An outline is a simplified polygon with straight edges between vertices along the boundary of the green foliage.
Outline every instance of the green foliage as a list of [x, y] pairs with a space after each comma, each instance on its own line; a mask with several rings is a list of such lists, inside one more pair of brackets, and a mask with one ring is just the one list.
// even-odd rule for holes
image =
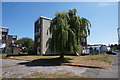
[[34, 41], [32, 39], [28, 38], [22, 38], [22, 39], [15, 41], [15, 44], [21, 47], [22, 49], [23, 47], [25, 48], [21, 50], [24, 52], [31, 53], [32, 53], [32, 50], [34, 45]]
[[114, 50], [120, 50], [120, 43], [119, 45], [115, 44], [114, 45], [110, 45], [110, 48]]
[[52, 19], [49, 30], [51, 35], [53, 36], [48, 40], [49, 42], [49, 48], [51, 52], [56, 52], [64, 54], [65, 53], [73, 52], [77, 52], [81, 51], [81, 41], [82, 39], [80, 38], [83, 38], [83, 42], [85, 37], [87, 37], [90, 33], [90, 29], [88, 28], [92, 25], [90, 23], [87, 19], [83, 18], [80, 18], [80, 17], [76, 15], [77, 11], [76, 9], [72, 9], [74, 10], [70, 10], [67, 12], [61, 12], [57, 11], [56, 16], [55, 14], [56, 17]]

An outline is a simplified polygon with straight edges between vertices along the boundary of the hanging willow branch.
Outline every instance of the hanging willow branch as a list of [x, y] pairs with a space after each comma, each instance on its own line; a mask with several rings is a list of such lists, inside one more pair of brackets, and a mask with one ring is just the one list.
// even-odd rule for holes
[[51, 52], [65, 53], [72, 52], [77, 52], [81, 51], [81, 38], [88, 37], [86, 36], [90, 35], [90, 29], [91, 25], [90, 21], [84, 18], [80, 18], [80, 17], [76, 15], [77, 11], [76, 9], [72, 9], [74, 10], [69, 10], [69, 12], [61, 12], [57, 11], [55, 17], [56, 15], [56, 17], [52, 19], [49, 30], [51, 35], [53, 36], [49, 39], [49, 48]]

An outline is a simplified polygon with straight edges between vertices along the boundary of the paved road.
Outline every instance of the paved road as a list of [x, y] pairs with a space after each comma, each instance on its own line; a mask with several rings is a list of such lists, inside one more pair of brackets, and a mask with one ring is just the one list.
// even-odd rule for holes
[[61, 74], [73, 74], [86, 76], [90, 76], [96, 78], [118, 78], [118, 55], [115, 55], [114, 61], [112, 65], [113, 65], [112, 69], [110, 70], [99, 69], [87, 68], [80, 67], [66, 66], [59, 66], [50, 64], [50, 65], [45, 64], [31, 63], [27, 61], [15, 60], [7, 59], [3, 59], [2, 62], [2, 77], [5, 78], [19, 78], [26, 77], [26, 76], [31, 74], [35, 72], [40, 72], [44, 74], [56, 73]]
[[86, 68], [75, 67], [69, 66], [52, 66], [54, 65], [50, 66], [27, 66], [31, 64], [28, 63], [26, 67], [26, 65], [18, 65], [18, 63], [26, 62], [27, 64], [27, 61], [14, 60], [4, 59], [3, 62], [2, 77], [5, 78], [3, 77], [8, 78], [15, 78], [13, 77], [20, 78], [27, 76], [25, 75], [30, 75], [32, 73], [36, 72], [40, 72], [44, 74], [56, 73], [61, 74], [65, 73], [69, 74], [67, 73], [71, 74], [75, 74], [79, 75], [87, 70], [86, 69]]

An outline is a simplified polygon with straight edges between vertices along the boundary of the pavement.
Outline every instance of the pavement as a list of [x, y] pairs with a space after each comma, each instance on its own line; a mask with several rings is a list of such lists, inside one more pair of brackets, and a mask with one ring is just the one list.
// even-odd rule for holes
[[44, 74], [51, 74], [55, 73], [60, 74], [72, 74], [76, 75], [89, 76], [95, 78], [118, 78], [118, 63], [119, 65], [118, 60], [119, 59], [117, 54], [116, 56], [115, 54], [114, 59], [112, 66], [112, 69], [107, 70], [103, 69], [91, 68], [80, 67], [68, 66], [61, 66], [49, 64], [50, 65], [46, 64], [32, 63], [31, 63], [28, 61], [17, 60], [9, 59], [2, 59], [2, 78], [27, 78], [27, 75], [29, 75], [35, 72], [40, 72]]

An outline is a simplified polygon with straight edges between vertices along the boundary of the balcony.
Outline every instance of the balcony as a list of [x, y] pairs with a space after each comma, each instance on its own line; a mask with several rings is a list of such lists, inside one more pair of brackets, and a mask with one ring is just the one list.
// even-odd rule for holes
[[12, 43], [15, 43], [16, 40], [12, 40]]
[[15, 47], [17, 45], [13, 44], [12, 43], [12, 47]]
[[17, 38], [17, 36], [13, 36], [13, 38]]
[[7, 38], [6, 37], [2, 37], [2, 40], [6, 40]]
[[40, 35], [40, 32], [36, 32], [35, 35]]
[[2, 32], [7, 32], [7, 29], [2, 29]]

